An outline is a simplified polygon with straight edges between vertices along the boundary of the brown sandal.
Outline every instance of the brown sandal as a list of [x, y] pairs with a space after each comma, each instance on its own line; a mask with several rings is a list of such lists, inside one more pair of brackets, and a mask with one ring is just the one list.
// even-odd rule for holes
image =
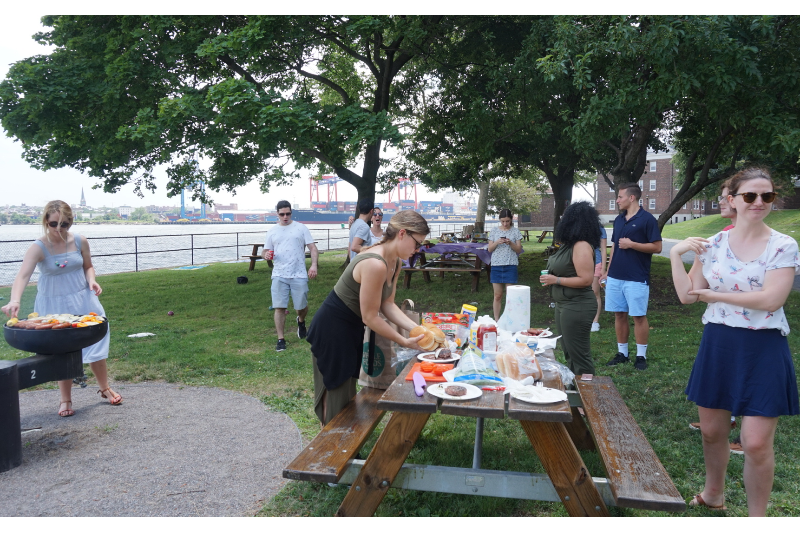
[[[102, 398], [109, 399], [110, 405], [118, 405], [122, 403], [122, 396], [112, 390], [109, 386], [107, 389], [102, 390], [98, 390], [97, 393], [101, 395]], [[107, 391], [109, 394], [109, 396], [106, 396]]]
[[699, 507], [705, 507], [711, 510], [718, 511], [726, 511], [727, 508], [724, 503], [717, 506], [713, 506], [706, 503], [700, 493], [699, 493], [694, 496], [694, 498], [689, 502], [688, 506]]
[[63, 409], [59, 408], [58, 415], [61, 417], [68, 417], [74, 415], [74, 411], [75, 410], [71, 409], [72, 403], [71, 401], [63, 401], [59, 403], [59, 407], [66, 404], [68, 406]]

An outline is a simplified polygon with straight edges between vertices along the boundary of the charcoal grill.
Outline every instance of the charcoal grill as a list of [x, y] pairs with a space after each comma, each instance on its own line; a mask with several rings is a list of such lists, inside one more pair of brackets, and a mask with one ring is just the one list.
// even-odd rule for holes
[[28, 330], [3, 326], [4, 338], [9, 345], [18, 350], [35, 353], [33, 356], [17, 360], [0, 360], [0, 434], [5, 435], [0, 441], [0, 472], [4, 472], [21, 465], [22, 457], [21, 426], [18, 391], [48, 382], [83, 377], [82, 349], [98, 342], [105, 336], [108, 330], [108, 321], [99, 324], [80, 328], [71, 328], [56, 330]]

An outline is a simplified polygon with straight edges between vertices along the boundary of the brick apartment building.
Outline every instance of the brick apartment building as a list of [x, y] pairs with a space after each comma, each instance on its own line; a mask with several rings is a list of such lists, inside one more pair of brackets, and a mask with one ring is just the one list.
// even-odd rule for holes
[[[648, 152], [646, 169], [638, 183], [643, 192], [639, 204], [657, 218], [671, 203], [677, 190], [674, 180], [677, 171], [671, 163], [673, 152]], [[721, 213], [716, 200], [693, 199], [686, 203], [673, 215], [668, 223], [677, 223], [701, 217]], [[598, 174], [597, 181], [597, 202], [596, 207], [604, 224], [613, 222], [619, 212], [615, 202], [617, 193]], [[543, 228], [552, 227], [555, 207], [552, 195], [546, 194], [542, 198], [540, 210], [534, 213], [519, 216], [519, 224], [523, 226]], [[778, 199], [773, 205], [773, 209], [800, 209], [800, 179], [794, 182], [794, 191], [782, 191]]]
[[[657, 218], [671, 203], [677, 190], [674, 178], [678, 172], [671, 163], [673, 152], [654, 153], [648, 151], [645, 171], [638, 183], [643, 192], [639, 204]], [[693, 199], [683, 205], [672, 217], [669, 223], [677, 223], [709, 215], [721, 213], [716, 200]], [[616, 198], [616, 191], [609, 187], [599, 174], [597, 179], [598, 195], [596, 207], [604, 223], [613, 221], [619, 212], [615, 202]]]

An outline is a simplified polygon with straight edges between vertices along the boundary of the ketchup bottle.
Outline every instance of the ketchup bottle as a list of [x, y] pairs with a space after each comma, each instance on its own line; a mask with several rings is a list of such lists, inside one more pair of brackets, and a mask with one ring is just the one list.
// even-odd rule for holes
[[478, 329], [477, 334], [477, 347], [484, 351], [497, 352], [497, 329], [495, 325], [487, 324], [481, 324]]

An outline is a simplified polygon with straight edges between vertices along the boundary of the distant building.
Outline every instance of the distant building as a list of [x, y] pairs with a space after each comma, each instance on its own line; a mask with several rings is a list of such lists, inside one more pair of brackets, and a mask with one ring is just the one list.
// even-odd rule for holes
[[127, 219], [129, 215], [131, 215], [134, 210], [134, 208], [130, 206], [121, 206], [117, 209], [119, 209], [119, 216], [124, 219]]
[[[639, 204], [657, 218], [668, 208], [680, 188], [675, 182], [675, 176], [679, 173], [672, 164], [673, 151], [659, 153], [648, 152], [645, 171], [638, 183], [643, 192]], [[683, 204], [667, 223], [672, 224], [720, 213], [719, 206], [716, 200], [719, 184], [714, 184], [705, 194], [714, 200], [695, 198]], [[604, 223], [613, 221], [619, 212], [615, 202], [616, 193], [599, 174], [597, 180], [598, 195], [596, 207]], [[782, 209], [800, 209], [800, 195], [797, 191], [800, 186], [800, 181], [795, 181], [794, 191], [784, 191], [773, 205], [773, 210]]]
[[[678, 172], [672, 164], [673, 151], [658, 153], [648, 151], [645, 171], [638, 183], [642, 191], [642, 196], [639, 202], [640, 206], [657, 218], [668, 208], [679, 188], [675, 182], [675, 177]], [[693, 199], [686, 203], [673, 215], [668, 223], [676, 223], [713, 214], [719, 214], [720, 210], [716, 200]], [[597, 180], [597, 201], [596, 208], [600, 214], [601, 220], [605, 223], [612, 222], [620, 212], [616, 204], [616, 191], [609, 186], [598, 173]]]
[[82, 187], [81, 193], [80, 208], [85, 209], [86, 207], [86, 202], [84, 193], [84, 189]]
[[234, 203], [227, 205], [219, 204], [215, 204], [215, 209], [218, 211], [238, 211], [238, 203]]

